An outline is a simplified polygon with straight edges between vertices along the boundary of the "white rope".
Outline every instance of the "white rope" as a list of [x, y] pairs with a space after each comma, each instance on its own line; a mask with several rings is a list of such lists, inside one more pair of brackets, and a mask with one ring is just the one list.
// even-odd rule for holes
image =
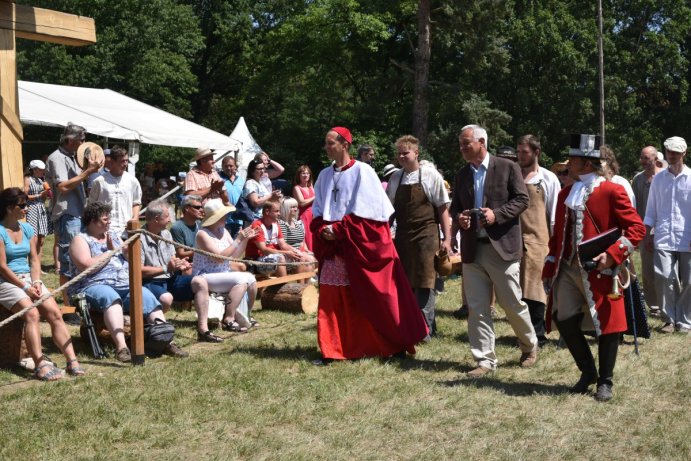
[[63, 285], [49, 293], [43, 295], [29, 306], [14, 314], [0, 322], [0, 328], [25, 314], [25, 313], [41, 304], [56, 293], [62, 291], [66, 293], [66, 289], [74, 285], [87, 276], [99, 270], [115, 255], [123, 251], [124, 248], [140, 236], [135, 234], [122, 243], [121, 247], [114, 249], [102, 254], [92, 266], [88, 267], [83, 271]]
[[311, 265], [315, 264], [315, 261], [289, 262], [262, 262], [258, 261], [241, 259], [223, 256], [221, 255], [185, 245], [165, 238], [157, 234], [155, 234], [145, 229], [137, 229], [130, 232], [143, 234], [186, 250], [191, 251], [216, 259], [227, 260], [227, 261], [244, 263], [248, 265], [259, 266], [290, 266]]

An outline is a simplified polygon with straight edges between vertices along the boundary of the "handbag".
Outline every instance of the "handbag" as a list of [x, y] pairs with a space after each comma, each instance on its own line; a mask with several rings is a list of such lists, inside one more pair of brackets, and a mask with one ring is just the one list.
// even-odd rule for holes
[[235, 205], [236, 210], [230, 214], [235, 221], [241, 221], [245, 223], [250, 223], [255, 220], [254, 211], [250, 207], [245, 197], [241, 195], [238, 199]]
[[446, 276], [450, 275], [453, 271], [453, 265], [451, 261], [448, 253], [446, 249], [442, 246], [435, 254], [434, 259], [434, 267], [436, 272], [441, 276]]
[[175, 329], [173, 325], [158, 318], [151, 324], [146, 324], [144, 327], [144, 341], [145, 353], [150, 357], [157, 357], [161, 356], [166, 348], [173, 340]]

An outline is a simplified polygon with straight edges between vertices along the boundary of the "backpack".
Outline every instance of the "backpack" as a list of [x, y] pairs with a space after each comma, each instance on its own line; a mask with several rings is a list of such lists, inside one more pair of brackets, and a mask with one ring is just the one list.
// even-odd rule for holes
[[166, 348], [173, 340], [175, 329], [173, 325], [160, 319], [156, 319], [153, 324], [146, 324], [144, 327], [144, 339], [145, 353], [150, 357], [157, 357], [161, 356]]

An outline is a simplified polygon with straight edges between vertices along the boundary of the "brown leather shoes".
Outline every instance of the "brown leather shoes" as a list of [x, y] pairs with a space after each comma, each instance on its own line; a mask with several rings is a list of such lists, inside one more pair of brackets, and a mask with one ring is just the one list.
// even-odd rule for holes
[[494, 370], [482, 366], [478, 366], [478, 367], [466, 373], [466, 376], [470, 378], [479, 378], [485, 376], [485, 375], [493, 373]]
[[537, 360], [537, 349], [530, 352], [525, 352], [521, 354], [520, 361], [520, 367], [528, 368], [534, 366]]

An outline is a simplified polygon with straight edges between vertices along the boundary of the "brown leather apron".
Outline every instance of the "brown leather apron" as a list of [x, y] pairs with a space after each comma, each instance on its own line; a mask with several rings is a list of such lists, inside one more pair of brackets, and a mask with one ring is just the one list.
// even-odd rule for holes
[[520, 215], [520, 219], [525, 251], [521, 264], [520, 282], [523, 293], [523, 298], [546, 303], [547, 299], [542, 283], [541, 277], [545, 258], [549, 252], [548, 244], [549, 240], [549, 224], [546, 211], [545, 189], [542, 180], [536, 184], [526, 184], [530, 202], [529, 207]]
[[419, 179], [418, 184], [400, 185], [405, 171], [402, 172], [394, 200], [394, 206], [397, 225], [394, 243], [412, 288], [435, 288], [436, 273], [434, 267], [434, 255], [440, 246], [439, 229], [436, 217], [436, 209], [427, 197], [421, 184], [422, 170], [418, 169]]

